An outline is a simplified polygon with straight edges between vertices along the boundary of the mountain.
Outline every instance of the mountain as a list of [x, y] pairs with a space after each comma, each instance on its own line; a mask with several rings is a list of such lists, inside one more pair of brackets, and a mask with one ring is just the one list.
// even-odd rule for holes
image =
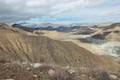
[[[65, 27], [64, 26], [62, 27], [63, 26], [59, 27], [49, 26], [47, 25], [53, 25], [51, 24], [46, 25], [48, 26], [49, 27], [42, 27], [38, 29], [35, 29], [35, 27], [32, 31], [35, 35], [39, 35], [48, 37], [53, 39], [60, 40], [67, 40], [65, 39], [69, 40], [70, 39], [79, 40], [83, 43], [89, 43], [94, 44], [98, 45], [96, 44], [101, 44], [100, 49], [101, 47], [101, 50], [106, 52], [106, 53], [111, 56], [118, 57], [119, 59], [120, 46], [118, 45], [116, 47], [116, 44], [110, 47], [108, 47], [110, 46], [106, 43], [110, 41], [114, 42], [117, 41], [117, 44], [119, 44], [120, 39], [119, 35], [120, 37], [120, 25], [119, 23], [115, 23], [110, 25], [104, 26], [102, 26], [98, 27], [97, 25], [93, 26], [81, 26]], [[106, 54], [104, 53], [99, 53], [102, 54]], [[25, 26], [24, 26], [24, 28], [27, 28]], [[31, 30], [26, 30], [28, 31], [29, 31]], [[83, 47], [86, 48], [86, 47], [87, 46]], [[23, 29], [25, 30], [27, 29], [25, 29]], [[113, 44], [112, 42], [111, 44]]]
[[[38, 36], [28, 32], [24, 33], [20, 33], [23, 32], [18, 29], [14, 31], [13, 32], [14, 28], [4, 28], [4, 26], [8, 27], [5, 25], [0, 25], [0, 33], [1, 31], [0, 38], [0, 60], [5, 60], [7, 62], [12, 62], [17, 61], [24, 62], [24, 61], [36, 63], [36, 62], [45, 63], [55, 64], [67, 66], [67, 65], [76, 66], [93, 67], [105, 67], [107, 68], [112, 66], [117, 67], [114, 65], [108, 63], [112, 63], [108, 61], [110, 60], [104, 59], [102, 59], [102, 58], [98, 56], [93, 54], [87, 50], [76, 45], [71, 42], [67, 42], [50, 39], [46, 37], [42, 36]], [[108, 66], [104, 66], [106, 65], [107, 62], [108, 64]], [[32, 35], [29, 35], [30, 34]]]
[[[79, 25], [75, 25], [71, 24], [73, 25], [69, 24], [67, 25], [63, 24], [65, 25], [61, 24], [57, 24], [47, 23], [41, 23], [37, 24], [14, 24], [11, 26], [16, 27], [17, 27], [21, 29], [29, 31], [38, 30], [52, 30], [50, 31], [54, 30], [64, 32], [70, 32], [76, 30], [87, 29], [89, 27], [95, 27], [93, 26], [89, 26]], [[88, 29], [88, 31], [89, 31], [89, 30]]]
[[117, 41], [119, 41], [120, 36], [119, 38], [120, 32], [120, 24], [118, 23], [113, 23], [115, 24], [111, 24], [111, 25], [98, 28], [98, 30], [94, 33], [92, 35], [93, 38], [103, 39], [112, 40], [110, 39], [114, 40], [113, 39]]
[[35, 28], [23, 26], [20, 24], [13, 24], [12, 27], [21, 29], [27, 31], [31, 32], [37, 28]]
[[[74, 31], [74, 35], [73, 33], [72, 38], [74, 38], [74, 40], [80, 40], [76, 42], [80, 42], [76, 44], [80, 45], [78, 46], [84, 45], [83, 47], [97, 54], [99, 53], [100, 54], [105, 55], [109, 55], [113, 57], [115, 57], [116, 60], [120, 60], [120, 23], [116, 23], [109, 25], [105, 26], [97, 27], [99, 26], [91, 27], [89, 29], [89, 27], [85, 29], [83, 27], [80, 31], [79, 29]], [[89, 34], [82, 33], [85, 32]], [[86, 47], [89, 46], [88, 48]], [[75, 34], [76, 33], [78, 34]]]
[[[118, 75], [117, 71], [118, 72], [120, 67], [119, 63], [115, 61], [111, 58], [108, 56], [102, 56], [96, 55], [85, 49], [69, 41], [64, 41], [54, 40], [47, 37], [35, 34], [29, 31], [26, 31], [18, 27], [19, 28], [11, 26], [10, 26], [6, 24], [0, 24], [0, 79], [8, 79], [24, 80], [36, 80], [34, 79], [41, 80], [51, 80], [50, 77], [57, 79], [56, 78], [56, 77], [63, 78], [63, 80], [88, 80], [87, 77], [93, 75], [89, 75], [92, 74], [97, 75], [93, 77], [97, 80], [97, 77], [100, 78], [98, 77], [104, 73], [98, 73], [102, 71], [113, 73], [112, 72], [114, 71]], [[56, 74], [53, 76], [51, 75], [54, 71], [55, 69]], [[75, 74], [71, 74], [69, 73], [75, 72]], [[85, 78], [81, 78], [84, 77], [81, 75], [85, 75]], [[69, 78], [70, 79], [66, 79], [68, 75]], [[69, 77], [70, 75], [72, 78]], [[65, 71], [68, 70], [67, 72]], [[49, 74], [50, 72], [50, 76]]]

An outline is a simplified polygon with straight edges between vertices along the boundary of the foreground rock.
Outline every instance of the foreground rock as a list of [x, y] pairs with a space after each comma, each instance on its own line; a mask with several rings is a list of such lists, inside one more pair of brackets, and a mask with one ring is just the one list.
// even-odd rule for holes
[[52, 64], [52, 66], [45, 64], [47, 65], [43, 65], [37, 68], [35, 68], [29, 64], [23, 64], [9, 63], [1, 64], [0, 62], [0, 80], [119, 80], [120, 78], [120, 74], [116, 74], [107, 72], [103, 70], [96, 70], [93, 72], [81, 72], [81, 70], [77, 69], [77, 71], [75, 71], [75, 72], [71, 74], [68, 70], [63, 67], [56, 65], [58, 66], [54, 65], [54, 67]]

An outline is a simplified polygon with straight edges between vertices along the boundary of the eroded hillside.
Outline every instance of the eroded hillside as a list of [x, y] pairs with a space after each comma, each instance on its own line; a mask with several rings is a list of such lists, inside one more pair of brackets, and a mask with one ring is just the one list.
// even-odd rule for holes
[[[68, 66], [72, 67], [86, 69], [86, 67], [88, 71], [91, 71], [95, 69], [95, 70], [99, 69], [111, 71], [119, 71], [119, 64], [110, 58], [107, 58], [101, 57], [97, 55], [93, 54], [89, 51], [83, 48], [82, 48], [71, 42], [60, 41], [51, 39], [46, 37], [33, 34], [29, 32], [28, 32], [18, 29], [10, 27], [7, 25], [3, 24], [1, 25], [0, 26], [0, 63], [28, 63], [32, 64], [37, 63], [55, 65], [64, 66], [62, 67]], [[2, 73], [1, 75], [3, 75]]]
[[0, 34], [0, 54], [2, 55], [0, 59], [2, 60], [5, 59], [7, 61], [24, 61], [35, 62], [48, 63], [55, 64], [68, 65], [83, 66], [81, 65], [90, 66], [92, 64], [97, 66], [99, 64], [100, 66], [101, 62], [103, 65], [104, 63], [100, 58], [95, 55], [94, 55], [90, 52], [82, 48], [81, 48], [74, 44], [70, 42], [66, 42], [54, 40], [50, 39], [46, 37], [40, 36], [29, 35], [25, 33], [20, 33], [16, 32], [11, 29], [7, 28], [8, 29], [1, 28], [0, 31], [3, 34]]

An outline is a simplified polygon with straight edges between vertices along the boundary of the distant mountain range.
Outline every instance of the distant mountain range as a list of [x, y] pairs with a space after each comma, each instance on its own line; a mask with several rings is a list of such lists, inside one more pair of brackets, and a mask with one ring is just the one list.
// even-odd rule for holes
[[90, 27], [96, 27], [96, 25], [91, 25], [93, 26], [89, 25], [91, 26], [84, 25], [72, 24], [68, 25], [58, 24], [47, 23], [35, 24], [31, 24], [23, 23], [25, 24], [21, 23], [23, 24], [14, 24], [11, 26], [15, 27], [20, 28], [24, 30], [30, 31], [37, 30], [54, 30], [64, 32], [70, 32], [76, 29]]

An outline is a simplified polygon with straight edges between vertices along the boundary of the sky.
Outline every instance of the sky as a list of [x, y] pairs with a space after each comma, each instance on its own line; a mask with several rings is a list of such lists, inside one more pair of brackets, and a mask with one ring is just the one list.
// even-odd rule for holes
[[14, 23], [15, 22], [52, 22], [74, 23], [97, 23], [114, 22], [120, 22], [120, 0], [0, 0], [0, 22]]

